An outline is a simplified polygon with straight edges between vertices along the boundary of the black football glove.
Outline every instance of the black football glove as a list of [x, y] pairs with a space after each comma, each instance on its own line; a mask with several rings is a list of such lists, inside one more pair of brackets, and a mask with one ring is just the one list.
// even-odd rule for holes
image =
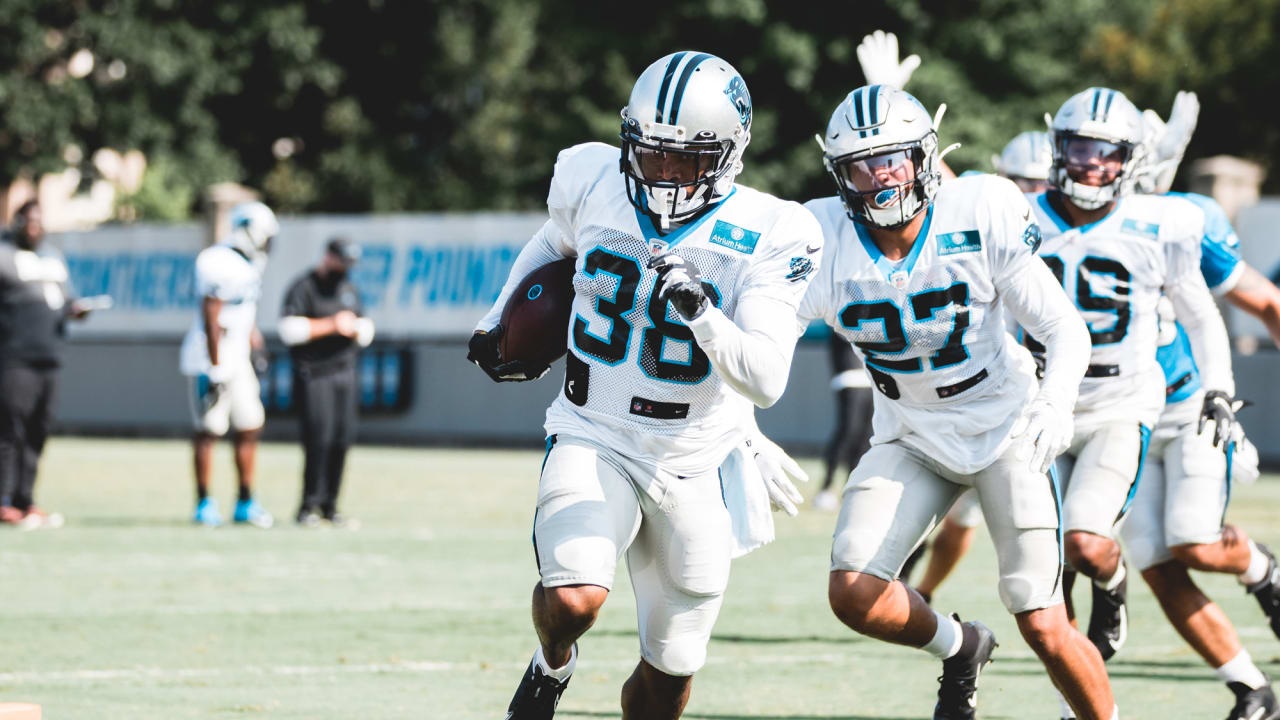
[[539, 379], [549, 371], [549, 365], [544, 364], [535, 366], [521, 361], [511, 361], [505, 362], [501, 360], [498, 346], [504, 328], [500, 324], [487, 332], [477, 332], [470, 338], [467, 359], [478, 366], [495, 382], [521, 382]]
[[708, 299], [701, 280], [700, 270], [694, 265], [673, 252], [653, 258], [649, 263], [649, 268], [657, 270], [659, 279], [657, 289], [659, 300], [671, 303], [680, 315], [687, 320], [691, 320], [699, 316], [707, 307]]
[[1231, 439], [1233, 426], [1236, 422], [1233, 401], [1225, 392], [1217, 390], [1211, 390], [1206, 392], [1202, 406], [1197, 433], [1203, 432], [1207, 423], [1211, 421], [1214, 423], [1213, 444], [1216, 448], [1220, 443], [1225, 448]]

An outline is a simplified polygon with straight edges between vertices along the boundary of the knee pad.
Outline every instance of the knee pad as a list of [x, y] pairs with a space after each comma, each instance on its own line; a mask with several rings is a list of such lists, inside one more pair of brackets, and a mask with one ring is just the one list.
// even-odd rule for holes
[[723, 594], [727, 587], [731, 563], [731, 538], [726, 517], [708, 518], [702, 530], [694, 535], [674, 527], [666, 528], [660, 563], [667, 580], [673, 588], [681, 593], [697, 598], [715, 597]]
[[682, 677], [693, 675], [706, 663], [706, 641], [700, 638], [696, 639], [686, 637], [653, 644], [646, 643], [641, 655], [651, 666], [668, 675]]

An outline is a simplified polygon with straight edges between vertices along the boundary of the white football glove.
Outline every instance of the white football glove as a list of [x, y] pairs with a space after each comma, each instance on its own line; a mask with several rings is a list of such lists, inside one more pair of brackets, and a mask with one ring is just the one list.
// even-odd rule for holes
[[[1231, 425], [1227, 445], [1231, 446], [1230, 463], [1230, 481], [1239, 484], [1251, 484], [1257, 481], [1260, 476], [1259, 459], [1257, 448], [1246, 437], [1243, 427], [1238, 421]], [[1232, 404], [1232, 412], [1237, 413], [1247, 404], [1241, 400], [1235, 400]]]
[[767, 490], [772, 505], [775, 510], [780, 510], [793, 517], [798, 514], [797, 504], [803, 504], [803, 496], [797, 488], [795, 482], [808, 482], [808, 476], [787, 453], [757, 430], [744, 441], [745, 452], [755, 461]]
[[207, 370], [205, 374], [211, 386], [220, 386], [225, 384], [231, 380], [233, 373], [231, 366], [221, 365], [213, 365]]
[[1165, 125], [1164, 131], [1157, 144], [1156, 151], [1160, 161], [1166, 161], [1174, 158], [1181, 159], [1197, 125], [1200, 106], [1196, 93], [1188, 91], [1179, 91], [1175, 98], [1168, 121]]
[[1013, 425], [1010, 436], [1015, 444], [1015, 459], [1027, 461], [1031, 471], [1041, 474], [1046, 473], [1055, 459], [1069, 447], [1073, 434], [1073, 421], [1070, 411], [1064, 411], [1048, 400], [1037, 397]]
[[886, 85], [899, 89], [903, 89], [912, 74], [920, 66], [921, 58], [917, 55], [913, 54], [899, 61], [899, 50], [898, 41], [895, 34], [877, 30], [865, 37], [856, 49], [859, 62], [868, 85]]

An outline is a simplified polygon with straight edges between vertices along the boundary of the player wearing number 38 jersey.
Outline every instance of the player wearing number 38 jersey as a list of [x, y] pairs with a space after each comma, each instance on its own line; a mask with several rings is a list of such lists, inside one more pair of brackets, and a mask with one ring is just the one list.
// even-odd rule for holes
[[[1071, 438], [1071, 412], [1088, 357], [1087, 329], [1045, 264], [1035, 256], [1041, 235], [1026, 199], [1011, 181], [989, 175], [942, 181], [935, 119], [907, 92], [879, 85], [855, 89], [834, 112], [822, 141], [825, 163], [835, 180], [840, 195], [809, 202], [826, 236], [826, 254], [797, 315], [800, 319], [821, 318], [859, 351], [876, 390], [872, 445], [849, 477], [833, 539], [829, 600], [836, 617], [856, 631], [886, 641], [922, 648], [944, 661], [934, 720], [970, 720], [976, 716], [978, 674], [992, 655], [996, 638], [984, 625], [940, 614], [897, 578], [905, 560], [967, 487], [974, 488], [989, 522], [999, 564], [999, 594], [1026, 639], [1082, 719], [1107, 720], [1117, 713], [1101, 659], [1086, 638], [1069, 626], [1061, 597], [1057, 497], [1046, 469]], [[1037, 385], [1034, 360], [1006, 331], [1006, 314], [1045, 337], [1048, 354], [1043, 380]]]
[[534, 592], [534, 620], [541, 642], [508, 711], [508, 720], [547, 720], [568, 680], [576, 658], [575, 641], [593, 622], [614, 581], [617, 562], [625, 553], [637, 604], [641, 660], [622, 692], [623, 718], [651, 720], [677, 718], [687, 701], [692, 674], [700, 668], [728, 579], [733, 537], [717, 468], [743, 439], [753, 405], [770, 406], [784, 390], [795, 342], [795, 311], [821, 258], [822, 236], [816, 221], [803, 207], [733, 183], [750, 136], [751, 101], [743, 78], [720, 57], [685, 51], [661, 58], [641, 74], [622, 113], [621, 150], [594, 142], [560, 152], [547, 200], [550, 219], [520, 253], [504, 290], [471, 341], [471, 360], [503, 379], [532, 379], [543, 368], [513, 368], [493, 351], [504, 301], [530, 270], [562, 258], [576, 258], [572, 311], [566, 332], [568, 348], [563, 389], [547, 412], [548, 453], [540, 476], [533, 542], [541, 580]]

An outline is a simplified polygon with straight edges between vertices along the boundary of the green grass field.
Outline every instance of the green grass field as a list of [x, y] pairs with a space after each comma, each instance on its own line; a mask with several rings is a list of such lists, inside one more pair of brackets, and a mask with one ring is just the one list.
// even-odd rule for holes
[[[48, 719], [231, 718], [500, 718], [534, 647], [527, 597], [537, 577], [530, 547], [531, 510], [541, 452], [525, 451], [357, 448], [349, 465], [344, 508], [364, 522], [361, 531], [301, 530], [286, 522], [271, 532], [238, 527], [204, 531], [188, 524], [192, 502], [188, 446], [182, 442], [56, 438], [47, 450], [38, 491], [42, 504], [67, 514], [67, 527], [56, 531], [0, 531], [0, 701], [40, 702]], [[921, 652], [862, 639], [838, 624], [826, 605], [825, 588], [833, 514], [809, 511], [794, 520], [779, 516], [779, 541], [737, 562], [704, 670], [698, 674], [686, 718], [911, 719], [931, 717], [939, 664]], [[1233, 698], [1170, 628], [1139, 581], [1132, 585], [1130, 643], [1109, 666], [1124, 717], [1211, 719], [1225, 716]], [[993, 553], [984, 537], [936, 599], [940, 608], [985, 620], [1002, 643], [982, 682], [982, 718], [1057, 718], [1049, 682], [997, 599]], [[581, 660], [557, 718], [618, 718], [618, 690], [638, 659], [634, 608], [624, 572], [597, 625], [581, 642]], [[1208, 592], [1223, 605], [1263, 670], [1280, 676], [1280, 648], [1254, 603], [1230, 577], [1199, 576]], [[291, 445], [266, 445], [260, 456], [259, 498], [286, 521], [298, 493], [301, 450]], [[1236, 492], [1230, 517], [1261, 539], [1280, 545], [1280, 480], [1271, 476]], [[226, 511], [233, 496], [229, 451], [219, 449], [215, 490]]]

